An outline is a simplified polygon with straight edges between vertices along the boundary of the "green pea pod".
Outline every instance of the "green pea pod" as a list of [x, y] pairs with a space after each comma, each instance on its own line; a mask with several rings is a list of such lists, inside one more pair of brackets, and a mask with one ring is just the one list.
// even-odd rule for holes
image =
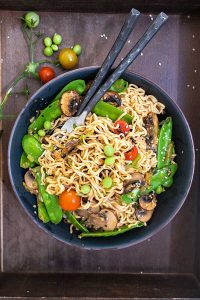
[[145, 225], [143, 222], [138, 222], [138, 223], [131, 226], [130, 227], [126, 226], [122, 227], [119, 229], [112, 231], [97, 232], [81, 233], [79, 236], [79, 238], [90, 237], [105, 237], [116, 236], [120, 234], [122, 234], [133, 229], [134, 228], [136, 228], [141, 227]]
[[140, 189], [138, 188], [133, 189], [130, 193], [129, 193], [121, 195], [121, 199], [123, 203], [124, 202], [127, 204], [133, 203], [137, 202], [140, 194]]
[[35, 164], [28, 159], [26, 154], [24, 153], [26, 152], [23, 152], [20, 159], [20, 167], [26, 169], [34, 167]]
[[160, 194], [165, 191], [164, 187], [162, 187], [161, 185], [157, 187], [155, 191], [157, 193], [155, 194]]
[[41, 129], [42, 129], [45, 121], [50, 121], [50, 122], [55, 120], [59, 117], [60, 117], [62, 113], [61, 110], [59, 100], [49, 104], [46, 108], [42, 110], [37, 118], [29, 125], [28, 130], [29, 133], [32, 133]]
[[41, 174], [42, 173], [38, 172], [36, 174], [36, 180], [38, 187], [38, 189], [44, 204], [48, 214], [49, 218], [52, 223], [57, 224], [61, 222], [62, 218], [62, 210], [58, 203], [58, 197], [54, 195], [47, 193], [46, 188], [43, 184], [42, 186]]
[[159, 169], [164, 167], [165, 165], [165, 160], [169, 144], [171, 143], [172, 133], [172, 118], [170, 117], [168, 117], [164, 122], [161, 128], [158, 141], [158, 145], [157, 160], [157, 168]]
[[40, 143], [36, 138], [31, 135], [27, 135], [29, 134], [25, 135], [24, 136], [22, 140], [22, 147], [26, 155], [32, 158], [33, 162], [34, 162], [38, 164], [38, 160], [39, 158], [42, 154], [44, 150], [42, 148]]
[[[155, 174], [152, 175], [150, 182], [150, 187], [152, 190], [156, 190], [159, 186], [163, 186], [170, 187], [173, 183], [173, 177], [176, 172], [177, 168], [177, 164], [175, 163], [161, 169], [157, 169], [155, 173]], [[171, 185], [168, 184], [169, 180], [171, 184]], [[167, 184], [168, 186], [165, 185]]]
[[50, 220], [45, 206], [43, 202], [38, 199], [40, 198], [37, 198], [37, 202], [38, 214], [39, 219], [44, 223], [48, 223]]
[[74, 214], [69, 211], [66, 211], [65, 213], [67, 217], [67, 221], [68, 219], [76, 228], [85, 233], [89, 233], [88, 229], [79, 222], [74, 215]]
[[117, 80], [116, 80], [112, 86], [111, 86], [109, 90], [119, 93], [124, 92], [126, 90], [127, 90], [129, 84], [128, 83], [128, 82], [123, 79], [119, 79]]
[[83, 94], [86, 88], [86, 85], [84, 80], [78, 79], [80, 80], [75, 80], [67, 84], [58, 94], [54, 99], [53, 102], [57, 100], [60, 100], [62, 96], [63, 93], [69, 91], [73, 90], [77, 92], [77, 93], [81, 95], [82, 94]]
[[172, 141], [168, 146], [165, 158], [164, 165], [165, 166], [167, 166], [171, 163], [172, 155], [174, 152], [174, 145]]
[[[95, 106], [92, 111], [93, 113], [97, 113], [95, 114], [102, 117], [107, 117], [111, 119], [112, 121], [116, 121], [124, 112], [118, 108], [117, 108], [114, 106], [101, 100], [95, 105]], [[133, 119], [131, 115], [127, 114], [120, 118], [125, 121], [129, 124], [131, 124]]]

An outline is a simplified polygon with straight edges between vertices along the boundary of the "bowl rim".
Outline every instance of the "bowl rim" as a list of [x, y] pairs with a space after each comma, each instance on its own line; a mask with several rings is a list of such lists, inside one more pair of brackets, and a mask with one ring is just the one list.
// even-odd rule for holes
[[26, 103], [20, 112], [16, 119], [14, 124], [9, 138], [8, 149], [8, 168], [10, 181], [16, 197], [28, 215], [36, 225], [50, 236], [60, 241], [66, 245], [88, 250], [104, 250], [102, 249], [113, 250], [124, 249], [128, 247], [136, 245], [150, 238], [162, 230], [165, 226], [169, 224], [175, 216], [180, 210], [184, 203], [187, 197], [190, 190], [193, 179], [195, 166], [195, 154], [193, 138], [191, 130], [188, 122], [185, 116], [182, 111], [178, 105], [165, 91], [165, 90], [155, 83], [154, 82], [139, 74], [131, 71], [126, 71], [122, 74], [132, 75], [136, 76], [145, 81], [149, 84], [152, 85], [163, 94], [171, 101], [178, 111], [186, 126], [190, 137], [190, 142], [192, 153], [192, 162], [191, 175], [188, 181], [188, 188], [187, 190], [181, 199], [177, 208], [171, 214], [169, 218], [161, 223], [154, 229], [149, 233], [137, 238], [137, 241], [126, 241], [125, 243], [116, 246], [108, 245], [102, 247], [96, 246], [88, 246], [82, 244], [78, 244], [68, 241], [63, 238], [59, 237], [54, 233], [50, 232], [47, 228], [44, 227], [42, 223], [38, 222], [34, 217], [27, 209], [22, 201], [14, 184], [14, 181], [11, 170], [11, 160], [10, 158], [11, 146], [15, 130], [20, 119], [22, 114], [23, 114], [29, 104], [35, 99], [35, 95], [42, 91], [53, 84], [59, 79], [80, 71], [88, 71], [86, 70], [94, 71], [98, 70], [101, 66], [88, 66], [86, 67], [82, 67], [74, 70], [68, 71], [59, 75], [39, 88], [34, 93]]

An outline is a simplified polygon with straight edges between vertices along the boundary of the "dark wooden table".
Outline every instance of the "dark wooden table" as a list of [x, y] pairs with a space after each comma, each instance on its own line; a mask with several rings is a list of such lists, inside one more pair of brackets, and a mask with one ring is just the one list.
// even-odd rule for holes
[[[67, 297], [76, 299], [80, 297], [124, 298], [140, 298], [200, 297], [199, 278], [200, 274], [199, 245], [200, 222], [199, 181], [199, 155], [200, 143], [199, 134], [200, 120], [199, 116], [200, 102], [200, 17], [195, 15], [186, 15], [171, 15], [168, 22], [132, 65], [129, 69], [146, 77], [158, 84], [176, 101], [183, 111], [190, 124], [194, 139], [196, 152], [196, 171], [192, 187], [188, 197], [182, 209], [170, 224], [152, 238], [133, 247], [121, 250], [90, 251], [67, 246], [44, 233], [31, 221], [18, 202], [12, 190], [9, 180], [7, 162], [7, 149], [9, 137], [14, 120], [3, 120], [3, 127], [4, 132], [2, 140], [1, 169], [2, 184], [1, 195], [1, 257], [0, 296], [39, 297]], [[73, 13], [65, 12], [41, 12], [41, 31], [50, 36], [55, 32], [61, 33], [63, 37], [63, 46], [71, 46], [75, 43], [80, 43], [84, 49], [79, 61], [79, 67], [93, 65], [100, 65], [114, 41], [124, 21], [126, 14]], [[19, 25], [22, 12], [10, 11], [0, 11], [0, 52], [1, 56], [0, 71], [1, 78], [0, 85], [4, 91], [9, 82], [14, 78], [28, 58], [26, 45]], [[117, 63], [124, 57], [126, 53], [149, 25], [154, 14], [146, 14], [141, 16], [140, 20], [120, 56]], [[25, 97], [17, 93], [10, 98], [6, 108], [7, 113], [17, 115], [26, 102]], [[41, 84], [32, 79], [26, 82], [33, 93]], [[43, 58], [41, 40], [37, 52], [37, 59]], [[26, 83], [25, 81], [15, 91], [20, 91]], [[104, 275], [100, 273], [108, 273], [114, 275]], [[48, 275], [39, 275], [46, 272]], [[79, 275], [84, 272], [88, 275]], [[103, 33], [108, 38], [102, 37]]]

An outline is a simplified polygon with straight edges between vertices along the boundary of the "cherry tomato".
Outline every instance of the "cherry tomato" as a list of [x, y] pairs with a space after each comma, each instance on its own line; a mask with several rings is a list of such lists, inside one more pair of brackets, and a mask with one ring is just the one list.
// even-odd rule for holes
[[55, 77], [55, 73], [53, 69], [49, 67], [42, 67], [39, 72], [39, 76], [42, 82], [45, 83], [49, 81]]
[[131, 151], [125, 153], [124, 155], [126, 160], [131, 161], [135, 159], [138, 153], [137, 147], [135, 146], [134, 146]]
[[125, 135], [126, 135], [130, 132], [130, 128], [128, 124], [128, 123], [123, 120], [119, 120], [115, 122], [114, 125], [116, 128], [114, 129], [114, 133], [118, 134], [123, 133]]
[[77, 195], [76, 191], [75, 190], [71, 190], [69, 191], [65, 191], [61, 194], [59, 196], [59, 204], [63, 210], [68, 211], [73, 211], [77, 209], [80, 205], [81, 201], [81, 197]]
[[64, 69], [68, 69], [68, 70], [72, 69], [77, 65], [78, 61], [77, 55], [76, 54], [72, 49], [68, 48], [65, 48], [61, 50], [59, 54], [59, 61], [62, 66]]

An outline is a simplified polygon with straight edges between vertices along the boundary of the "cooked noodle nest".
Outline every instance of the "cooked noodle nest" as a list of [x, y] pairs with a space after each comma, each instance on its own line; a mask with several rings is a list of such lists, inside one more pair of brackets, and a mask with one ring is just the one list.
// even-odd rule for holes
[[[69, 133], [57, 128], [66, 121], [66, 116], [56, 120], [54, 127], [55, 129], [52, 135], [46, 138], [46, 143], [41, 145], [45, 150], [39, 161], [41, 167], [43, 183], [47, 185], [47, 192], [51, 194], [59, 195], [65, 190], [74, 189], [82, 197], [80, 209], [88, 209], [92, 207], [109, 208], [113, 210], [118, 218], [118, 227], [125, 225], [132, 225], [137, 222], [134, 213], [135, 209], [133, 205], [124, 203], [120, 200], [120, 196], [123, 192], [123, 182], [131, 177], [132, 170], [129, 167], [130, 162], [125, 160], [124, 153], [131, 150], [135, 144], [140, 155], [140, 159], [138, 163], [138, 167], [135, 171], [145, 174], [151, 169], [156, 167], [156, 153], [151, 150], [146, 150], [147, 147], [145, 139], [147, 133], [142, 120], [151, 112], [158, 114], [164, 113], [164, 105], [157, 100], [154, 96], [149, 95], [145, 95], [145, 91], [133, 84], [130, 84], [127, 91], [121, 94], [122, 100], [122, 105], [121, 109], [125, 112], [133, 116], [133, 121], [130, 126], [131, 130], [126, 137], [113, 133], [114, 124], [109, 118], [100, 117], [91, 112], [87, 117], [84, 125], [75, 128], [73, 132]], [[59, 155], [55, 158], [54, 152], [60, 153], [68, 141], [80, 138], [81, 141], [72, 152], [65, 157]], [[115, 159], [114, 165], [108, 166], [104, 164], [105, 156], [103, 149], [106, 144], [111, 144], [115, 151], [114, 155]], [[107, 190], [102, 186], [102, 181], [105, 176], [112, 176], [113, 183], [112, 187]], [[89, 194], [85, 195], [81, 194], [81, 186], [84, 184], [89, 184], [91, 188]]]

